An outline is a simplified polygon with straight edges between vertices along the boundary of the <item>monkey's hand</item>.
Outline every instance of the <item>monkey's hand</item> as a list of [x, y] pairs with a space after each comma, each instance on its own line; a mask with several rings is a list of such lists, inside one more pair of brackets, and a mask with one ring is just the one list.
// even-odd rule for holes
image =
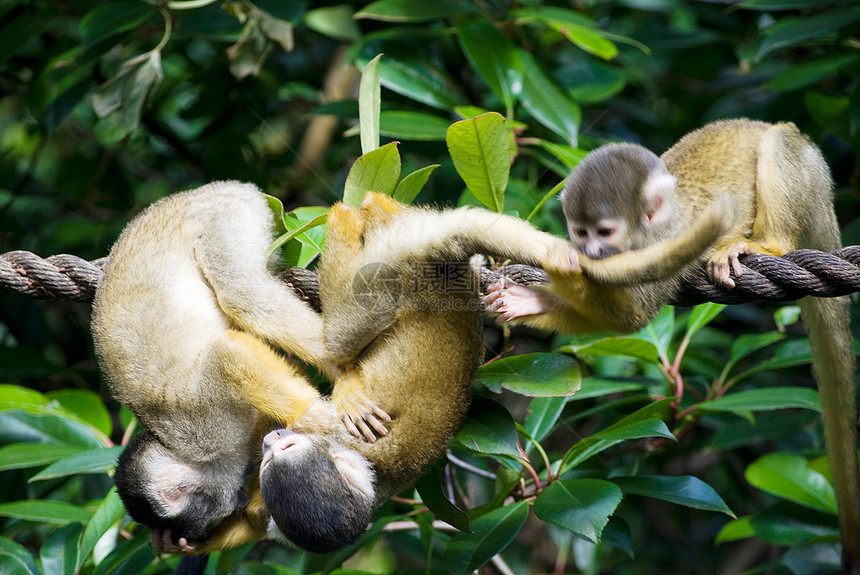
[[547, 312], [547, 308], [537, 292], [524, 286], [513, 284], [506, 285], [502, 281], [490, 286], [484, 299], [487, 304], [487, 311], [500, 314], [499, 319], [503, 321], [509, 321], [524, 316], [541, 314]]
[[391, 417], [366, 395], [360, 376], [355, 371], [351, 371], [337, 381], [332, 392], [332, 401], [342, 422], [350, 433], [357, 437], [363, 437], [370, 442], [375, 442], [377, 438], [387, 435], [388, 430], [383, 423], [390, 421]]
[[564, 275], [580, 271], [579, 253], [576, 248], [567, 242], [559, 239], [556, 245], [550, 250], [541, 263], [541, 267], [549, 273], [557, 275]]

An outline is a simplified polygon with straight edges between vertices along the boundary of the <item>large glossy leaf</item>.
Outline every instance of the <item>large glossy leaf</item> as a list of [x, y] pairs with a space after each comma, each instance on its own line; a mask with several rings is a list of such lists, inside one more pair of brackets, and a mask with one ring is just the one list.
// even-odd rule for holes
[[99, 540], [115, 525], [125, 516], [126, 510], [116, 491], [114, 486], [98, 506], [87, 524], [80, 541], [80, 549], [78, 557], [78, 568], [82, 565], [90, 556]]
[[420, 193], [433, 171], [440, 166], [437, 164], [433, 164], [417, 170], [407, 175], [398, 183], [393, 195], [394, 199], [402, 203], [408, 204], [412, 202], [416, 196]]
[[465, 573], [474, 571], [507, 547], [520, 531], [528, 516], [528, 502], [521, 501], [490, 512], [471, 522], [473, 533], [459, 532], [451, 540], [446, 550], [446, 562], [453, 573]]
[[512, 150], [504, 119], [498, 113], [486, 113], [473, 119], [456, 122], [449, 127], [446, 138], [448, 148], [457, 172], [477, 199], [494, 211], [501, 212], [504, 204], [504, 193], [509, 178]]
[[437, 518], [462, 531], [470, 531], [468, 516], [445, 496], [441, 487], [444, 477], [444, 464], [438, 464], [431, 471], [423, 475], [416, 484], [416, 488], [423, 502], [433, 514]]
[[50, 392], [46, 394], [49, 400], [56, 401], [68, 411], [97, 429], [106, 435], [110, 435], [113, 427], [110, 415], [103, 401], [99, 395], [88, 390], [64, 389]]
[[61, 409], [57, 409], [52, 415], [47, 415], [51, 411], [46, 408], [41, 412], [33, 413], [23, 410], [0, 412], [0, 436], [10, 442], [37, 442], [65, 444], [89, 448], [103, 447], [111, 444], [110, 440], [91, 426], [71, 416], [66, 415]]
[[779, 20], [764, 30], [764, 38], [760, 45], [756, 58], [760, 59], [774, 51], [804, 43], [822, 36], [834, 33], [860, 19], [860, 7], [852, 7], [846, 9], [830, 11], [822, 14], [800, 18], [788, 18]]
[[433, 141], [444, 141], [450, 123], [447, 119], [426, 113], [407, 111], [387, 111], [381, 113], [380, 124], [380, 132], [386, 136], [400, 140]]
[[[43, 6], [38, 10], [34, 10], [24, 13], [13, 19], [8, 19], [0, 29], [0, 64], [8, 59], [18, 50], [26, 45], [27, 41], [42, 34], [50, 27], [59, 15], [59, 11], [52, 6]], [[150, 13], [152, 9], [146, 8]]]
[[449, 76], [432, 62], [418, 54], [401, 54], [387, 55], [380, 61], [379, 76], [381, 85], [390, 90], [413, 100], [441, 110], [448, 110], [462, 103], [464, 99], [459, 88]]
[[360, 28], [355, 21], [352, 7], [346, 4], [341, 4], [333, 6], [325, 6], [310, 10], [302, 17], [302, 22], [314, 31], [334, 39], [347, 42], [357, 41], [361, 36]]
[[84, 15], [80, 22], [79, 29], [84, 46], [92, 46], [110, 37], [136, 28], [157, 14], [154, 6], [133, 0], [121, 0], [98, 5]]
[[564, 346], [559, 350], [577, 355], [600, 355], [629, 357], [655, 363], [659, 361], [658, 349], [653, 343], [637, 337], [607, 337], [588, 342], [582, 345], [576, 344]]
[[99, 565], [95, 575], [140, 575], [156, 556], [150, 544], [150, 535], [149, 530], [143, 529], [137, 532], [132, 539], [121, 542]]
[[368, 62], [362, 73], [359, 90], [359, 116], [360, 134], [362, 153], [366, 154], [378, 148], [380, 141], [380, 117], [381, 101], [379, 77], [379, 63], [382, 56], [381, 53]]
[[729, 394], [721, 398], [696, 404], [696, 408], [703, 411], [717, 411], [733, 413], [752, 421], [752, 412], [796, 408], [813, 410], [820, 413], [822, 409], [819, 397], [816, 391], [808, 388], [790, 387], [774, 387], [770, 388], [755, 389]]
[[0, 516], [16, 518], [31, 521], [64, 525], [70, 523], [85, 523], [90, 519], [91, 513], [76, 505], [60, 501], [46, 500], [25, 500], [0, 504]]
[[400, 175], [401, 166], [400, 157], [397, 147], [397, 142], [391, 142], [385, 145], [359, 157], [352, 166], [347, 177], [344, 190], [344, 202], [349, 206], [355, 209], [359, 208], [365, 194], [369, 191], [389, 195], [393, 193]]
[[32, 575], [38, 575], [39, 571], [33, 558], [26, 548], [14, 541], [0, 535], [0, 572], [7, 573], [11, 575], [27, 574]]
[[602, 531], [623, 497], [621, 489], [611, 482], [597, 479], [569, 479], [554, 482], [541, 492], [535, 501], [534, 508], [535, 515], [541, 519], [572, 531], [595, 543], [599, 543]]
[[772, 358], [760, 362], [733, 378], [734, 380], [738, 381], [747, 377], [755, 373], [808, 364], [812, 362], [811, 350], [809, 340], [804, 338], [797, 340], [790, 340], [781, 345], [774, 354]]
[[31, 481], [43, 480], [82, 473], [96, 473], [103, 472], [115, 466], [117, 458], [123, 449], [122, 445], [110, 448], [91, 450], [68, 456], [53, 463], [32, 477]]
[[523, 427], [528, 434], [537, 441], [542, 441], [552, 431], [568, 400], [568, 397], [535, 397], [529, 404], [528, 413], [523, 423]]
[[584, 399], [598, 397], [630, 391], [639, 391], [645, 387], [645, 383], [639, 380], [620, 378], [616, 379], [593, 376], [583, 378], [581, 389], [570, 399], [576, 401]]
[[550, 26], [562, 34], [580, 48], [594, 55], [607, 60], [614, 58], [618, 53], [617, 47], [602, 35], [592, 20], [580, 13], [569, 9], [550, 6], [542, 6], [533, 8], [524, 8], [513, 11], [513, 16], [519, 20], [526, 22], [541, 22]]
[[534, 397], [570, 396], [580, 389], [582, 376], [579, 364], [576, 359], [564, 354], [552, 353], [532, 353], [500, 359], [478, 369], [474, 378], [492, 391], [498, 393], [504, 388], [519, 394]]
[[512, 116], [514, 105], [523, 83], [522, 70], [519, 53], [510, 39], [484, 19], [462, 20], [457, 27], [458, 37], [463, 51], [475, 70], [502, 101], [508, 112], [507, 116]]
[[40, 559], [43, 572], [47, 574], [68, 575], [74, 575], [76, 571], [78, 555], [78, 542], [82, 529], [81, 524], [69, 524], [55, 531], [45, 542], [40, 549]]
[[513, 419], [507, 409], [495, 402], [484, 398], [476, 397], [462, 427], [455, 437], [464, 446], [479, 453], [501, 455], [516, 458], [520, 457], [517, 447], [517, 433]]
[[798, 63], [791, 65], [780, 72], [764, 85], [764, 88], [777, 91], [789, 91], [801, 89], [815, 84], [837, 73], [844, 68], [856, 64], [860, 59], [856, 54], [837, 54]]
[[750, 484], [757, 488], [772, 494], [818, 510], [833, 514], [837, 513], [835, 494], [832, 484], [821, 474], [809, 468], [807, 460], [801, 456], [787, 453], [774, 453], [763, 456], [747, 467], [745, 475]]
[[702, 480], [692, 476], [653, 476], [619, 477], [613, 477], [612, 481], [626, 492], [662, 500], [696, 509], [720, 512], [735, 517], [735, 516], [715, 490]]
[[713, 320], [726, 306], [722, 304], [718, 304], [710, 302], [694, 307], [689, 316], [687, 324], [686, 337], [690, 338], [701, 329]]
[[522, 64], [523, 80], [520, 96], [522, 105], [537, 121], [563, 138], [568, 145], [577, 147], [581, 114], [579, 105], [572, 101], [550, 77], [546, 75], [532, 55], [525, 50], [519, 49], [518, 53]]
[[470, 13], [477, 9], [475, 4], [461, 0], [436, 0], [432, 2], [416, 2], [412, 0], [378, 0], [364, 7], [354, 15], [356, 19], [364, 18], [392, 22], [421, 22]]
[[18, 443], [0, 447], [0, 471], [12, 469], [35, 467], [49, 464], [68, 456], [82, 452], [83, 448], [75, 446], [56, 444], [27, 442], [29, 443]]

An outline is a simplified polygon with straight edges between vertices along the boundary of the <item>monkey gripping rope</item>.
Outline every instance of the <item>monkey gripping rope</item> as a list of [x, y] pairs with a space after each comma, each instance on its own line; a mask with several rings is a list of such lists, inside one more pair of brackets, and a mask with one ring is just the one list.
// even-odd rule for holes
[[[728, 289], [710, 284], [704, 269], [685, 280], [673, 304], [692, 305], [709, 301], [728, 304], [735, 304], [756, 301], [790, 301], [809, 295], [820, 297], [834, 297], [860, 291], [860, 246], [846, 246], [832, 253], [806, 249], [794, 251], [779, 257], [756, 254], [740, 257], [744, 271], [740, 278], [735, 278], [736, 288]], [[85, 302], [93, 300], [107, 257], [90, 262], [72, 255], [62, 254], [43, 259], [27, 251], [13, 251], [0, 255], [0, 291], [22, 294], [33, 298]], [[546, 275], [538, 268], [522, 265], [512, 265], [498, 270], [481, 269], [481, 284], [483, 289], [503, 278], [524, 285], [538, 285], [547, 283]], [[319, 309], [317, 277], [315, 273], [301, 268], [289, 268], [281, 278], [304, 299]]]

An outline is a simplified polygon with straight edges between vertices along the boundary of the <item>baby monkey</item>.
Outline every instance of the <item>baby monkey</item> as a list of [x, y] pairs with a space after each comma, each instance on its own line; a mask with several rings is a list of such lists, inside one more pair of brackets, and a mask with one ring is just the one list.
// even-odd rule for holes
[[316, 401], [320, 396], [299, 368], [275, 350], [291, 353], [333, 376], [337, 373], [327, 361], [320, 316], [267, 270], [266, 250], [273, 238], [274, 220], [264, 196], [253, 185], [234, 182], [216, 182], [191, 191], [175, 194], [155, 203], [132, 221], [114, 245], [94, 302], [92, 328], [96, 351], [113, 396], [135, 414], [145, 431], [134, 436], [120, 457], [113, 477], [119, 494], [133, 519], [155, 530], [154, 543], [161, 537], [204, 541], [224, 518], [244, 508], [248, 501], [242, 487], [261, 437], [271, 428], [287, 425], [312, 429], [342, 426], [331, 404]]
[[[640, 146], [628, 144], [604, 145], [585, 157], [567, 179], [561, 198], [571, 238], [582, 253], [592, 258], [631, 254], [688, 233], [697, 213], [721, 194], [730, 194], [735, 203], [730, 231], [690, 264], [693, 268], [705, 265], [714, 281], [731, 288], [741, 272], [738, 255], [756, 253], [778, 256], [801, 247], [831, 252], [840, 246], [840, 234], [832, 203], [831, 175], [819, 149], [791, 123], [775, 124], [739, 119], [715, 122], [688, 134], [660, 157]], [[847, 298], [806, 298], [799, 301], [812, 348], [814, 373], [822, 402], [825, 436], [837, 496], [845, 573], [860, 573], [860, 490], [856, 447], [855, 366]], [[501, 313], [504, 320], [517, 319], [533, 326], [580, 334], [596, 329], [581, 320], [579, 279], [557, 267], [548, 269], [551, 285], [545, 292], [516, 285], [506, 289], [498, 285], [489, 297], [490, 309]], [[602, 328], [628, 333], [642, 327], [677, 293], [682, 273], [661, 281], [631, 286], [620, 300], [597, 294], [594, 307], [628, 306], [642, 310], [629, 319], [602, 323]]]

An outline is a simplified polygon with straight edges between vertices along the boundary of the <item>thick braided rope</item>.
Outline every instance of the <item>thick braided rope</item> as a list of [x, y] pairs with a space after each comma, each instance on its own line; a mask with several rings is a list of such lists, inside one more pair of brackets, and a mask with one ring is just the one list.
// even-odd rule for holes
[[[805, 249], [793, 251], [781, 257], [756, 254], [742, 257], [743, 275], [736, 280], [736, 287], [730, 290], [711, 284], [703, 270], [686, 279], [673, 304], [692, 305], [708, 301], [731, 304], [755, 301], [791, 301], [807, 295], [822, 297], [834, 297], [860, 291], [860, 246], [848, 246], [831, 253]], [[13, 251], [0, 255], [0, 290], [40, 299], [67, 300], [85, 302], [92, 300], [102, 275], [102, 269], [108, 258], [102, 258], [91, 262], [72, 255], [62, 254], [43, 259], [27, 251]], [[548, 282], [543, 270], [523, 265], [511, 265], [499, 270], [483, 269], [481, 273], [482, 290], [503, 278], [524, 285], [540, 285]], [[301, 268], [289, 268], [281, 278], [304, 299], [319, 308], [317, 277], [315, 273]]]

